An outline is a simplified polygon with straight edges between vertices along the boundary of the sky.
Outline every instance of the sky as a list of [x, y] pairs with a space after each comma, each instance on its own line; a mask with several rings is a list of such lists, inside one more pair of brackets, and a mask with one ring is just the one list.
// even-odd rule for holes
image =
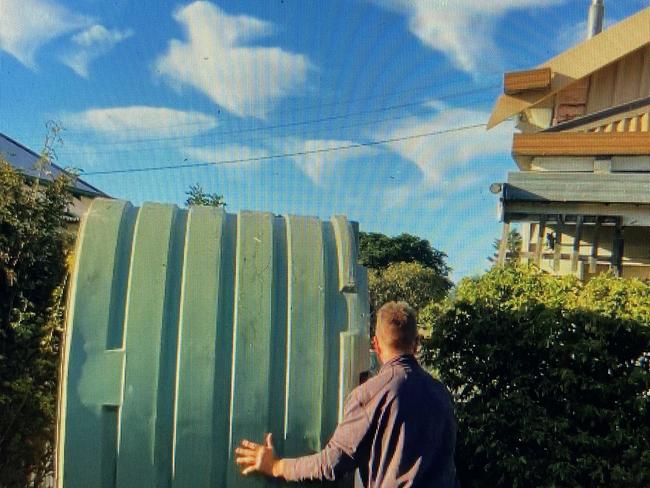
[[[55, 146], [59, 166], [77, 168], [84, 180], [110, 195], [139, 205], [148, 200], [183, 204], [190, 185], [198, 183], [207, 191], [224, 195], [228, 211], [255, 210], [329, 218], [341, 214], [360, 223], [361, 230], [395, 235], [405, 232], [428, 239], [434, 247], [446, 253], [455, 280], [487, 270], [494, 239], [499, 237], [498, 198], [489, 192], [490, 183], [505, 181], [516, 166], [509, 154], [514, 126], [510, 120], [487, 132], [484, 125], [502, 88], [503, 72], [532, 68], [584, 39], [589, 0], [216, 0], [212, 2], [64, 0], [0, 0], [0, 132], [37, 151], [43, 147], [48, 120], [62, 126], [61, 142]], [[606, 0], [606, 27], [650, 5], [650, 0]]]

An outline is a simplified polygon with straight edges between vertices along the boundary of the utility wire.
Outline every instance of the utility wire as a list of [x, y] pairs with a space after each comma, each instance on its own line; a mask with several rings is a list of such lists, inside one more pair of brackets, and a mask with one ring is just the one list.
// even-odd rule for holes
[[119, 174], [169, 170], [176, 169], [195, 168], [231, 164], [235, 164], [268, 160], [332, 152], [391, 143], [463, 131], [488, 126], [484, 123], [479, 124], [469, 125], [450, 129], [429, 132], [394, 138], [345, 145], [290, 153], [276, 154], [258, 157], [197, 163], [137, 168], [129, 168], [118, 170], [108, 170], [102, 171], [82, 172], [82, 176]]
[[[277, 110], [272, 112], [274, 115], [286, 113], [305, 112], [309, 110], [342, 105], [352, 105], [359, 102], [380, 98], [390, 98], [391, 96], [419, 91], [429, 88], [433, 88], [465, 84], [467, 80], [456, 80], [451, 82], [422, 85], [407, 89], [390, 92], [386, 92], [370, 96], [350, 99], [333, 102], [303, 106], [282, 110]], [[163, 129], [179, 127], [187, 127], [201, 125], [205, 125], [205, 122], [197, 122], [199, 121], [176, 124], [166, 124], [158, 126], [151, 126], [150, 129]], [[119, 128], [103, 130], [102, 133], [111, 133], [128, 132], [128, 129]], [[82, 128], [71, 132], [71, 134], [81, 134], [91, 132], [97, 132], [93, 129], [86, 129]], [[486, 89], [502, 86], [499, 84], [487, 86]], [[211, 113], [196, 112], [210, 117]], [[489, 76], [501, 73], [489, 72]], [[464, 92], [455, 92], [461, 94]], [[436, 97], [435, 93], [432, 97]]]
[[[315, 119], [303, 120], [281, 124], [253, 127], [224, 131], [213, 132], [209, 135], [215, 136], [248, 133], [299, 126], [344, 119], [358, 115], [366, 115], [404, 108], [418, 106], [430, 100], [429, 98], [412, 102], [393, 105], [389, 105], [370, 110], [364, 110], [347, 114], [341, 114]], [[132, 139], [125, 141], [119, 144], [128, 144], [142, 142], [151, 142], [172, 141], [190, 139], [197, 136], [177, 136], [139, 139]], [[444, 100], [451, 98], [481, 93], [492, 88], [496, 88], [497, 84], [492, 86], [479, 88], [451, 94], [445, 97], [439, 97], [435, 100]], [[101, 141], [92, 144], [95, 146], [116, 145], [115, 141]]]
[[[360, 111], [348, 114], [342, 114], [314, 119], [286, 123], [267, 126], [262, 126], [224, 131], [217, 131], [210, 134], [211, 136], [228, 135], [246, 133], [253, 133], [262, 131], [293, 127], [344, 119], [358, 115], [366, 115], [410, 107], [419, 106], [430, 100], [430, 98], [424, 99], [402, 104], [389, 105], [375, 109]], [[185, 135], [181, 136], [175, 136], [152, 138], [132, 139], [119, 143], [112, 141], [103, 141], [93, 143], [93, 146], [100, 146], [121, 144], [130, 144], [142, 142], [157, 142], [192, 139], [197, 135]], [[442, 100], [455, 97], [471, 95], [477, 93], [481, 93], [498, 86], [494, 85], [492, 86], [479, 88], [462, 92], [451, 94], [445, 97], [440, 97], [436, 100]]]
[[[319, 138], [323, 135], [339, 130], [379, 124], [383, 122], [389, 122], [411, 118], [419, 117], [430, 112], [427, 108], [426, 112], [407, 113], [402, 115], [384, 117], [376, 119], [365, 120], [358, 122], [321, 128], [317, 127], [307, 128], [298, 133], [282, 136], [285, 137], [298, 137], [303, 138], [307, 136]], [[129, 153], [127, 154], [149, 152], [160, 150], [181, 149], [176, 145], [170, 145], [166, 146], [136, 146], [109, 150], [111, 155]], [[245, 140], [238, 140], [236, 144], [247, 144], [245, 145], [265, 143], [270, 140], [276, 140], [279, 136], [267, 136], [265, 137], [246, 138]], [[94, 156], [99, 153], [96, 151], [68, 151], [64, 148], [58, 152], [64, 157], [77, 156]], [[216, 144], [215, 135], [206, 133], [197, 135], [192, 137], [194, 145], [201, 144], [203, 140]], [[114, 143], [119, 147], [122, 143]]]

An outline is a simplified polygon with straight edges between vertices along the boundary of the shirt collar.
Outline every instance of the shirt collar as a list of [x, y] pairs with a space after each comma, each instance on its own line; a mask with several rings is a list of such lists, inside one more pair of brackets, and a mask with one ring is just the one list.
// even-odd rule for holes
[[399, 355], [392, 358], [383, 364], [382, 365], [379, 371], [383, 370], [384, 368], [390, 366], [388, 365], [405, 364], [409, 363], [418, 362], [413, 354], [405, 354], [403, 355]]

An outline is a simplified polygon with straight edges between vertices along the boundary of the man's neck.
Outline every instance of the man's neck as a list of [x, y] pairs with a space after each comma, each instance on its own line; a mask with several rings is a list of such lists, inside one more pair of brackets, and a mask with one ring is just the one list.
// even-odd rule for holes
[[392, 361], [397, 358], [404, 356], [412, 355], [415, 354], [411, 351], [407, 351], [409, 352], [392, 352], [387, 355], [387, 357], [382, 358], [382, 365]]

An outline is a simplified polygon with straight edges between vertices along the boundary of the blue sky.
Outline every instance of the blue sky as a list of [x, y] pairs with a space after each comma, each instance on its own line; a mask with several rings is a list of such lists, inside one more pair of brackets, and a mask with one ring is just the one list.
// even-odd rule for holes
[[[59, 165], [83, 169], [82, 178], [113, 196], [139, 204], [145, 201], [183, 202], [188, 185], [199, 182], [206, 190], [224, 195], [230, 212], [245, 209], [318, 216], [325, 219], [340, 213], [360, 222], [362, 230], [395, 234], [406, 232], [422, 236], [448, 255], [456, 279], [486, 270], [494, 238], [500, 234], [496, 197], [489, 192], [490, 183], [503, 180], [516, 167], [509, 155], [513, 125], [508, 122], [488, 132], [482, 127], [466, 128], [485, 123], [500, 91], [503, 71], [531, 68], [581, 40], [584, 34], [589, 0], [268, 0], [199, 2], [0, 0], [0, 131], [36, 150], [42, 146], [47, 119], [61, 122], [63, 144], [57, 147]], [[607, 0], [606, 21], [610, 24], [650, 5], [650, 0]], [[152, 170], [163, 166], [186, 166], [172, 169]], [[121, 170], [129, 172], [102, 174], [92, 173]]]

